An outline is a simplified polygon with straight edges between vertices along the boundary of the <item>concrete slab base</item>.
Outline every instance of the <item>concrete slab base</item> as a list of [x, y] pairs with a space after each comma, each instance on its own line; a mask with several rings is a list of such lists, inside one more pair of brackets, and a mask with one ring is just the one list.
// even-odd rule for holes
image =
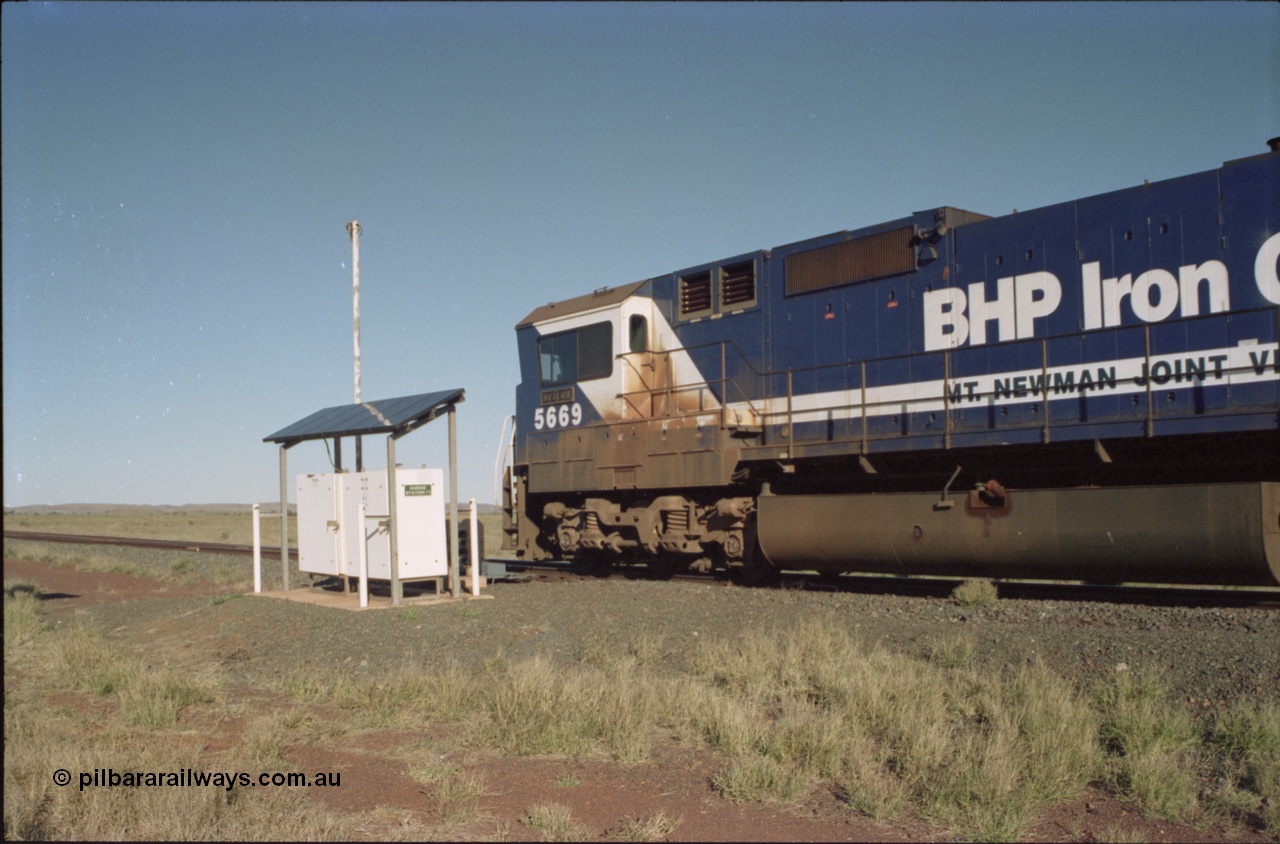
[[[247, 593], [249, 596], [280, 599], [350, 611], [385, 609], [395, 608], [389, 596], [370, 595], [367, 607], [359, 607], [359, 594], [317, 589], [293, 589], [285, 591], [265, 591], [261, 593]], [[399, 607], [427, 607], [466, 603], [470, 601], [494, 599], [492, 595], [483, 594], [474, 596], [464, 592], [457, 600], [448, 594], [441, 595], [431, 594], [405, 596]]]

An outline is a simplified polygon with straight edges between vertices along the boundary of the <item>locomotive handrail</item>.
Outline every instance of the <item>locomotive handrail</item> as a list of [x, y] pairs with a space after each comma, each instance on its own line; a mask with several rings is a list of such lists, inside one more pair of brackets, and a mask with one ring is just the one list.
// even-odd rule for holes
[[[669, 375], [661, 389], [668, 396], [663, 418], [679, 418], [705, 413], [703, 402], [704, 391], [718, 384], [722, 427], [729, 427], [728, 408], [733, 392], [764, 429], [772, 419], [781, 418], [786, 427], [785, 439], [794, 443], [795, 410], [795, 378], [827, 371], [846, 370], [845, 391], [859, 390], [860, 400], [803, 408], [805, 414], [858, 409], [861, 425], [860, 440], [864, 454], [870, 440], [885, 438], [872, 435], [869, 430], [869, 410], [899, 404], [906, 407], [925, 402], [942, 401], [944, 423], [941, 431], [946, 449], [951, 447], [952, 423], [953, 356], [959, 350], [947, 349], [932, 353], [940, 355], [943, 370], [940, 394], [917, 395], [907, 399], [886, 399], [867, 401], [867, 364], [882, 364], [926, 358], [931, 354], [911, 353], [778, 370], [760, 371], [731, 338], [671, 350], [646, 352], [664, 356]], [[676, 385], [671, 356], [674, 351], [691, 355], [715, 348], [720, 352], [720, 377]], [[642, 418], [657, 416], [651, 399], [655, 391], [651, 386], [647, 389], [618, 394]], [[1276, 314], [1276, 336], [1280, 341], [1280, 307], [1266, 307], [1198, 315], [1178, 320], [1185, 323], [1245, 314], [1270, 312]], [[1153, 356], [1150, 324], [1111, 327], [1108, 331], [1116, 334], [1141, 329], [1143, 333], [1143, 361], [1147, 372], [1151, 370]], [[736, 358], [759, 387], [754, 400], [738, 378], [730, 375], [727, 354], [729, 346], [736, 354]], [[1154, 436], [1156, 418], [1152, 378], [1145, 382], [1144, 436]], [[1050, 341], [1080, 335], [1063, 333], [1040, 339], [1039, 367], [1042, 384], [1048, 384], [1048, 349]], [[1014, 428], [1040, 427], [1042, 441], [1049, 442], [1053, 426], [1047, 408], [1047, 393], [1043, 393], [1046, 406], [1041, 420], [1026, 425], [1012, 424]], [[698, 410], [683, 412], [676, 410], [675, 395], [699, 390]], [[643, 394], [650, 395], [650, 413], [646, 415], [631, 398]], [[1223, 376], [1247, 371], [1247, 366], [1227, 366], [1220, 369]], [[785, 378], [785, 392], [769, 388], [770, 380]], [[630, 358], [638, 352], [619, 355], [647, 383]], [[783, 409], [769, 410], [772, 399], [786, 399]], [[857, 384], [850, 383], [849, 375], [856, 375]]]
[[[856, 364], [860, 366], [858, 388], [861, 392], [862, 444], [865, 453], [868, 439], [867, 409], [898, 404], [908, 405], [941, 400], [944, 406], [944, 418], [948, 424], [943, 426], [944, 447], [951, 447], [951, 397], [952, 393], [951, 360], [954, 349], [942, 350], [943, 376], [941, 395], [932, 394], [901, 400], [866, 401], [866, 360], [841, 362], [785, 371], [787, 382], [786, 408], [782, 410], [764, 410], [759, 413], [763, 419], [784, 417], [789, 441], [794, 442], [794, 394], [793, 383], [795, 375], [833, 369], [849, 369]], [[1280, 342], [1280, 308], [1270, 306], [1223, 313], [1208, 314], [1185, 318], [1184, 323], [1233, 315], [1271, 312], [1276, 315], [1276, 338]], [[1154, 378], [1146, 378], [1144, 388], [1146, 403], [1144, 433], [1147, 437], [1154, 436], [1156, 414], [1152, 399]], [[1110, 330], [1117, 332], [1142, 328], [1144, 343], [1143, 361], [1146, 372], [1152, 370], [1151, 329], [1149, 323], [1141, 326], [1117, 326]], [[1040, 364], [1042, 383], [1048, 382], [1048, 341], [1057, 337], [1073, 337], [1077, 335], [1064, 334], [1040, 340]], [[1041, 427], [1043, 442], [1049, 442], [1051, 429], [1047, 405], [1047, 393], [1041, 393], [1045, 396], [1046, 408], [1041, 421], [1027, 425], [1011, 425], [1015, 428]], [[852, 403], [837, 403], [805, 408], [804, 413], [819, 413], [827, 411], [850, 410], [856, 406]], [[871, 359], [872, 364], [900, 360], [921, 358], [917, 353]], [[1223, 366], [1220, 371], [1224, 377], [1249, 371], [1250, 366]], [[1220, 414], [1226, 416], [1240, 415], [1240, 411], [1225, 409]], [[849, 442], [850, 437], [831, 441]], [[1059, 427], [1069, 427], [1071, 423], [1061, 423]], [[846, 391], [856, 388], [847, 386]]]
[[[727, 409], [729, 404], [730, 387], [734, 388], [741, 401], [746, 403], [753, 416], [758, 416], [760, 412], [749, 394], [736, 378], [729, 376], [726, 348], [731, 346], [752, 376], [761, 377], [750, 360], [731, 339], [672, 350], [654, 350], [624, 353], [617, 355], [637, 376], [644, 388], [617, 394], [641, 418], [651, 418], [657, 415], [653, 405], [653, 395], [660, 390], [666, 395], [666, 411], [662, 418], [679, 418], [683, 416], [705, 413], [706, 409], [703, 402], [704, 390], [715, 384], [719, 384], [721, 426], [728, 427]], [[673, 352], [691, 353], [703, 349], [718, 348], [721, 372], [719, 378], [676, 385], [671, 356]], [[662, 355], [667, 369], [666, 384], [658, 389], [649, 383], [631, 357], [639, 355]], [[698, 390], [698, 409], [692, 414], [675, 412], [674, 394], [688, 392]], [[640, 395], [648, 395], [650, 410], [647, 415], [631, 398]]]

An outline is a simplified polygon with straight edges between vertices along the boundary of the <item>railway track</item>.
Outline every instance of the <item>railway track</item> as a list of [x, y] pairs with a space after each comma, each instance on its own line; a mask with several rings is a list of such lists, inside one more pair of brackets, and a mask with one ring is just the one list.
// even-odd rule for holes
[[[175, 540], [48, 533], [4, 530], [4, 538], [47, 542], [134, 547], [249, 556], [253, 554], [253, 546], [236, 544]], [[264, 558], [280, 558], [280, 546], [261, 546], [261, 553]], [[290, 548], [290, 557], [296, 559], [296, 548]]]
[[[1254, 608], [1280, 609], [1280, 589], [1262, 588], [1235, 589], [1220, 587], [1100, 584], [996, 580], [1000, 597], [1030, 600], [1055, 600], [1145, 605]], [[929, 598], [948, 598], [962, 579], [845, 574], [837, 576], [789, 571], [768, 582], [756, 584], [756, 588], [860, 593]], [[516, 566], [508, 562], [509, 567], [537, 573], [540, 579], [589, 579], [612, 576], [639, 579], [661, 579], [710, 585], [730, 586], [735, 581], [722, 575], [680, 574], [669, 577], [654, 576], [641, 567], [603, 572], [578, 572], [565, 563], [522, 563]]]
[[[1053, 600], [1198, 607], [1226, 607], [1280, 609], [1280, 588], [1260, 588], [1240, 589], [1186, 586], [1126, 585], [997, 580], [999, 597], [1032, 600]], [[906, 597], [947, 598], [962, 580], [931, 577], [902, 577], [847, 574], [836, 576], [799, 572], [782, 572], [777, 578], [758, 587], [766, 588], [895, 595]], [[6, 539], [97, 545], [106, 545], [252, 556], [253, 545], [105, 536], [78, 535], [5, 530]], [[721, 575], [680, 574], [664, 578], [655, 577], [641, 567], [600, 572], [579, 572], [564, 563], [505, 562], [510, 570], [536, 574], [541, 579], [589, 579], [603, 577], [649, 578], [728, 586], [735, 582]], [[262, 557], [279, 559], [280, 546], [261, 546]], [[296, 559], [296, 548], [290, 548], [290, 556]]]

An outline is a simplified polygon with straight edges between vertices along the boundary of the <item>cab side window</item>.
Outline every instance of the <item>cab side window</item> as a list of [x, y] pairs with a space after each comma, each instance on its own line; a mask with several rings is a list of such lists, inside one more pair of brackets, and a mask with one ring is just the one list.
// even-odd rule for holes
[[643, 352], [648, 351], [648, 332], [647, 319], [641, 315], [631, 315], [629, 323], [629, 352]]
[[612, 374], [613, 360], [612, 323], [602, 322], [572, 330], [544, 336], [538, 339], [538, 355], [541, 385], [545, 386], [583, 381], [607, 377]]

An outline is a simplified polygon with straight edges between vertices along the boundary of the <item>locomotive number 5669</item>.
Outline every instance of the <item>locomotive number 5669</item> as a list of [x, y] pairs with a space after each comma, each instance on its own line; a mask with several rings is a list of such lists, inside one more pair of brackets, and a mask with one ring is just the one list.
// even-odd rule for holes
[[582, 421], [582, 408], [579, 402], [535, 409], [534, 418], [534, 426], [536, 430], [561, 428], [579, 425]]

